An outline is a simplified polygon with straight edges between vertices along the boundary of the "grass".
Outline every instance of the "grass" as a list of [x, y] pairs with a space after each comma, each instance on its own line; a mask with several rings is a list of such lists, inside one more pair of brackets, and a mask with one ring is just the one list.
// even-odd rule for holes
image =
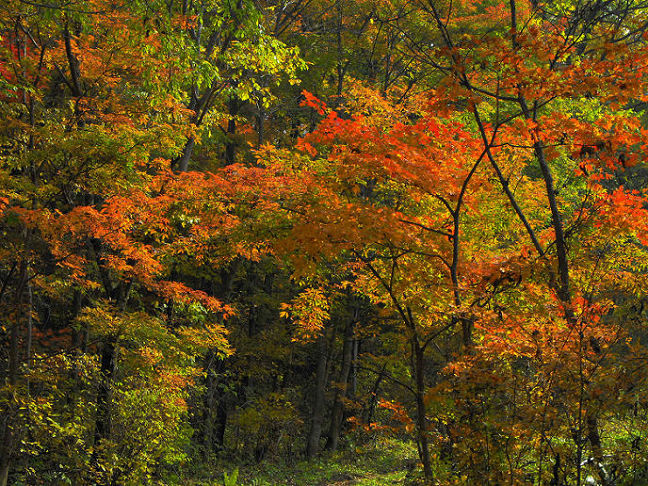
[[313, 461], [299, 461], [294, 463], [265, 461], [259, 464], [251, 465], [232, 464], [212, 467], [209, 471], [202, 470], [197, 479], [180, 481], [180, 484], [196, 486], [222, 486], [223, 471], [229, 474], [238, 467], [239, 473], [237, 486], [361, 486], [410, 485], [415, 484], [418, 476], [418, 461], [415, 447], [393, 439], [381, 442], [356, 448], [352, 450], [325, 456]]

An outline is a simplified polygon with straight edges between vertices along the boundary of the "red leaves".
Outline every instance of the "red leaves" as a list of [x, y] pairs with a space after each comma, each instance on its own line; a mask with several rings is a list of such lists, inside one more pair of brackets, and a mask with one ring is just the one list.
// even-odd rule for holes
[[300, 106], [307, 106], [312, 108], [316, 110], [319, 115], [325, 115], [328, 110], [326, 104], [317, 98], [311, 93], [303, 89], [302, 94], [304, 99], [300, 104]]

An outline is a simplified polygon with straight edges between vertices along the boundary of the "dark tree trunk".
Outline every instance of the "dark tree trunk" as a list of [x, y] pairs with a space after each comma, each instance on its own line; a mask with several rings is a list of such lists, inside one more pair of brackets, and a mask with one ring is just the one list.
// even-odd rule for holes
[[[11, 466], [11, 460], [17, 440], [16, 420], [13, 420], [15, 414], [10, 410], [5, 410], [0, 425], [0, 471], [0, 486], [6, 486], [8, 482], [9, 471]], [[20, 350], [21, 318], [19, 312], [14, 323], [12, 323], [8, 355], [9, 360], [7, 381], [10, 386], [16, 386], [18, 382], [19, 368], [21, 356]], [[23, 261], [20, 266], [20, 277], [16, 291], [16, 301], [19, 307], [25, 306], [27, 316], [27, 320], [31, 319], [31, 309], [29, 300], [23, 303], [25, 290], [29, 283], [27, 262]]]
[[222, 451], [224, 448], [224, 441], [227, 422], [228, 415], [227, 408], [224, 398], [220, 397], [216, 410], [216, 416], [214, 425], [213, 442], [213, 451]]
[[587, 416], [587, 437], [591, 445], [593, 456], [596, 463], [596, 467], [602, 486], [606, 486], [609, 484], [608, 477], [605, 470], [604, 463], [604, 455], [599, 432], [597, 416], [592, 415]]
[[264, 108], [260, 107], [256, 116], [257, 120], [257, 150], [264, 144], [265, 140], [265, 126], [266, 114]]
[[11, 461], [11, 456], [13, 448], [14, 432], [12, 425], [10, 425], [12, 413], [5, 409], [0, 425], [1, 429], [0, 430], [2, 442], [0, 445], [0, 486], [7, 486], [8, 482], [8, 477]]
[[433, 474], [430, 461], [429, 446], [427, 428], [427, 421], [426, 410], [424, 400], [425, 391], [424, 368], [424, 350], [420, 345], [417, 338], [413, 337], [411, 345], [412, 349], [412, 359], [413, 373], [415, 377], [416, 386], [415, 390], [417, 415], [416, 419], [417, 441], [419, 457], [423, 465], [424, 475], [427, 483], [432, 483], [433, 479]]
[[197, 414], [197, 418], [195, 426], [200, 435], [197, 437], [203, 445], [205, 454], [212, 452], [218, 452], [224, 449], [224, 438], [227, 419], [227, 406], [224, 397], [219, 389], [220, 380], [217, 375], [223, 371], [224, 365], [224, 361], [219, 361], [216, 366], [212, 368], [215, 357], [215, 352], [209, 351], [205, 359], [205, 371], [207, 376], [205, 382], [205, 392], [202, 403], [202, 411]]
[[319, 453], [319, 443], [322, 429], [324, 414], [327, 363], [327, 348], [326, 333], [323, 331], [318, 340], [318, 350], [316, 376], [310, 427], [307, 438], [306, 453], [307, 458], [312, 458]]
[[378, 399], [379, 394], [380, 386], [385, 375], [386, 363], [377, 376], [373, 386], [371, 390], [370, 399], [369, 403], [365, 410], [365, 413], [363, 414], [365, 423], [371, 423], [374, 414]]
[[561, 459], [560, 455], [556, 454], [554, 463], [553, 470], [552, 478], [549, 484], [549, 486], [560, 486], [560, 483], [561, 485], [559, 474], [560, 476]]
[[101, 380], [97, 396], [97, 413], [95, 425], [95, 450], [101, 440], [110, 438], [112, 417], [111, 416], [111, 395], [112, 383], [116, 367], [117, 344], [109, 337], [102, 347], [100, 374]]
[[195, 145], [195, 139], [192, 137], [190, 137], [185, 145], [183, 152], [178, 161], [178, 170], [181, 172], [185, 172], [188, 170], [190, 161], [192, 156]]
[[205, 373], [205, 390], [199, 410], [196, 414], [196, 419], [194, 426], [197, 432], [196, 438], [203, 445], [205, 457], [210, 453], [213, 442], [212, 414], [216, 400], [215, 397], [216, 390], [214, 373], [212, 371], [212, 364], [214, 357], [214, 353], [210, 349], [207, 353], [204, 359], [205, 364], [203, 369]]
[[81, 310], [83, 303], [83, 296], [79, 289], [75, 290], [73, 297], [72, 307], [67, 317], [67, 325], [72, 331], [72, 346], [75, 351], [85, 353], [86, 349], [88, 334], [88, 329], [86, 324], [82, 329], [78, 329], [73, 325]]
[[344, 411], [343, 399], [347, 394], [348, 383], [351, 369], [353, 348], [354, 341], [353, 338], [355, 323], [357, 319], [358, 312], [356, 308], [353, 319], [348, 322], [345, 328], [341, 368], [338, 382], [340, 386], [336, 389], [332, 409], [331, 420], [325, 449], [332, 451], [337, 451]]
[[357, 381], [358, 375], [357, 362], [360, 350], [360, 340], [356, 339], [353, 339], [352, 342], [353, 343], [352, 350], [351, 369], [350, 388], [348, 392], [348, 397], [353, 400], [356, 396], [357, 390]]
[[236, 122], [234, 117], [237, 115], [240, 108], [238, 100], [236, 98], [232, 97], [228, 103], [229, 112], [230, 118], [228, 122], [227, 130], [226, 134], [228, 138], [225, 147], [225, 165], [233, 165], [236, 161], [236, 154], [238, 146], [238, 142], [234, 138], [236, 131]]

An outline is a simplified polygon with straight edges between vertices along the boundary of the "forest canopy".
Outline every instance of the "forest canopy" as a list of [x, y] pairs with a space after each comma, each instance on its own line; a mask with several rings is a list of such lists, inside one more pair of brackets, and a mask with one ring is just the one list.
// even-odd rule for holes
[[382, 445], [413, 451], [413, 460], [387, 466], [400, 477], [369, 484], [616, 486], [648, 483], [648, 131], [648, 2], [637, 0], [47, 0], [0, 0], [0, 485], [43, 485], [235, 484], [240, 467], [337, 459]]

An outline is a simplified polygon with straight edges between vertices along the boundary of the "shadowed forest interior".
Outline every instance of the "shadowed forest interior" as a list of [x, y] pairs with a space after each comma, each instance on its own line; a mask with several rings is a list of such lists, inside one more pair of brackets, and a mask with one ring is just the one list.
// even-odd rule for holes
[[454, 485], [639, 486], [648, 484], [648, 37], [648, 0], [0, 0], [0, 485]]

